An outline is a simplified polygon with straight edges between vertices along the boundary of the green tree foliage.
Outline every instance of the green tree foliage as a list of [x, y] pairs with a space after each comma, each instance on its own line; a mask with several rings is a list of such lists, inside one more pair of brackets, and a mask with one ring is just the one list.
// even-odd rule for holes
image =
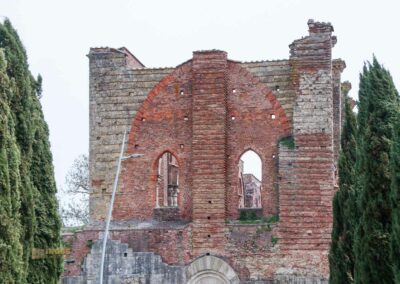
[[333, 224], [331, 248], [329, 257], [330, 267], [330, 283], [339, 284], [353, 283], [354, 279], [354, 257], [352, 244], [353, 244], [355, 213], [354, 209], [356, 204], [355, 195], [353, 187], [354, 183], [354, 167], [356, 160], [356, 141], [355, 137], [356, 131], [356, 118], [354, 113], [351, 108], [347, 94], [345, 94], [345, 121], [343, 127], [341, 139], [341, 152], [339, 158], [339, 189], [335, 195], [333, 201]]
[[[50, 256], [42, 260], [31, 260], [31, 248], [55, 248], [60, 246], [60, 231], [61, 223], [57, 212], [56, 189], [49, 142], [49, 135], [47, 125], [44, 120], [39, 99], [41, 88], [41, 77], [36, 81], [31, 74], [28, 67], [26, 53], [17, 33], [7, 19], [0, 27], [0, 48], [4, 54], [0, 66], [1, 102], [0, 135], [7, 139], [1, 139], [0, 152], [1, 163], [0, 168], [1, 175], [0, 202], [7, 206], [0, 208], [0, 213], [10, 218], [1, 218], [0, 246], [7, 246], [5, 253], [6, 261], [2, 262], [3, 249], [0, 250], [0, 283], [57, 283], [61, 270], [62, 261], [61, 257]], [[2, 265], [13, 269], [2, 269]]]
[[22, 247], [20, 241], [21, 228], [20, 221], [20, 191], [19, 160], [20, 162], [19, 152], [15, 138], [15, 127], [9, 106], [9, 100], [11, 96], [11, 83], [6, 73], [7, 63], [5, 59], [4, 52], [0, 48], [0, 283], [19, 283], [23, 280]]
[[19, 168], [21, 179], [21, 209], [20, 207], [22, 229], [21, 234], [21, 239], [24, 250], [24, 270], [28, 272], [28, 265], [33, 242], [33, 233], [36, 229], [35, 226], [33, 188], [30, 179], [29, 169], [30, 159], [32, 155], [31, 147], [32, 141], [32, 123], [31, 116], [32, 112], [30, 108], [32, 99], [31, 80], [27, 64], [25, 51], [17, 35], [10, 22], [6, 20], [0, 27], [0, 47], [4, 50], [8, 64], [7, 73], [13, 83], [12, 90], [12, 95], [10, 99], [10, 106], [15, 124], [15, 135], [22, 157]]
[[399, 110], [399, 98], [391, 77], [388, 71], [382, 67], [374, 57], [372, 64], [365, 65], [360, 78], [358, 126], [357, 143], [357, 160], [355, 169], [358, 210], [358, 223], [354, 240], [355, 262], [355, 283], [393, 283], [393, 278], [390, 248], [390, 240], [392, 217], [392, 212], [390, 198], [391, 176], [389, 166], [391, 144], [393, 137], [393, 126]]
[[393, 270], [395, 279], [395, 283], [400, 283], [400, 121], [398, 120], [394, 129], [394, 140], [392, 146], [390, 164], [391, 168], [392, 180], [391, 186], [392, 224], [391, 247], [391, 253], [393, 264]]

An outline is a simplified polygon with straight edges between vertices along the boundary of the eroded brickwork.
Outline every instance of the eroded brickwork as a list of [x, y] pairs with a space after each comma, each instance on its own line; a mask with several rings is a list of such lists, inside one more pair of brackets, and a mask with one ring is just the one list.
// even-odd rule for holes
[[[124, 130], [129, 132], [126, 155], [142, 153], [144, 157], [124, 160], [113, 214], [113, 223], [110, 238], [128, 246], [130, 259], [142, 259], [134, 253], [145, 252], [155, 261], [160, 255], [163, 267], [178, 265], [176, 280], [155, 271], [157, 279], [164, 279], [165, 283], [180, 282], [197, 283], [201, 273], [197, 261], [213, 272], [206, 279], [224, 279], [233, 283], [304, 283], [324, 283], [328, 277], [328, 252], [332, 220], [331, 200], [335, 190], [335, 170], [339, 147], [343, 108], [340, 75], [345, 65], [342, 60], [332, 60], [332, 48], [336, 42], [331, 24], [309, 20], [309, 35], [290, 44], [290, 59], [284, 60], [240, 63], [228, 59], [227, 52], [215, 50], [194, 52], [192, 59], [174, 68], [151, 69], [145, 67], [125, 48], [117, 49], [103, 48], [90, 50], [90, 129], [91, 225], [69, 238], [73, 249], [64, 276], [82, 276], [90, 267], [81, 270], [80, 264], [90, 250], [87, 245], [89, 240], [96, 242], [101, 238], [104, 218], [111, 191], [120, 144]], [[252, 224], [242, 224], [238, 221], [241, 198], [238, 177], [241, 154], [251, 149], [258, 154], [262, 163], [261, 208], [256, 210], [260, 219]], [[155, 281], [150, 274], [159, 268], [150, 266], [139, 271], [124, 266], [124, 270], [138, 283]], [[174, 170], [178, 170], [180, 175], [165, 179], [168, 171], [160, 169], [159, 159], [166, 153], [173, 158]], [[176, 201], [168, 201], [169, 196], [165, 188], [175, 188]], [[109, 270], [109, 279], [125, 279], [113, 270]], [[213, 266], [213, 261], [226, 268], [226, 275]]]
[[142, 64], [135, 60], [125, 49], [99, 48], [92, 48], [89, 54], [89, 78], [90, 88], [89, 103], [90, 111], [89, 123], [90, 127], [89, 144], [89, 161], [91, 185], [90, 212], [92, 220], [104, 219], [110, 198], [119, 152], [124, 130], [130, 130], [132, 120], [151, 89], [170, 72], [173, 68], [151, 69], [144, 68]]
[[280, 215], [281, 241], [282, 249], [295, 250], [318, 250], [326, 252], [329, 248], [332, 217], [331, 203], [334, 190], [334, 169], [333, 144], [334, 137], [333, 124], [334, 117], [333, 96], [332, 65], [331, 51], [333, 46], [336, 42], [336, 38], [331, 35], [333, 29], [331, 25], [316, 23], [309, 21], [310, 35], [291, 44], [291, 63], [293, 67], [294, 84], [296, 92], [296, 97], [293, 115], [293, 129], [295, 149], [295, 159], [291, 162], [294, 180], [288, 189], [280, 188]]

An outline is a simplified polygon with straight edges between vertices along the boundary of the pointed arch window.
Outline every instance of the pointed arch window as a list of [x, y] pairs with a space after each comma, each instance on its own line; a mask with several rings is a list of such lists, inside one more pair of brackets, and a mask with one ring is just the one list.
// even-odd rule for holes
[[238, 176], [239, 178], [238, 183], [239, 204], [239, 208], [261, 208], [262, 206], [261, 200], [262, 178], [262, 163], [261, 159], [258, 154], [251, 150], [248, 150], [242, 154], [240, 158], [238, 167], [239, 171]]
[[179, 183], [179, 166], [176, 158], [171, 152], [166, 152], [159, 158], [158, 163], [157, 185], [156, 190], [156, 208], [163, 207], [178, 207]]

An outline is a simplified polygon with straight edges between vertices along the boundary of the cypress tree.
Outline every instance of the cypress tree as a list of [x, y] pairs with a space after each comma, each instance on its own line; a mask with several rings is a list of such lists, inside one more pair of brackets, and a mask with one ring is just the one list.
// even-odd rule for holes
[[[15, 173], [5, 168], [4, 172], [14, 179], [18, 179], [19, 191], [15, 191], [14, 198], [16, 203], [11, 212], [15, 219], [16, 230], [20, 227], [17, 237], [23, 249], [23, 253], [19, 260], [23, 268], [18, 272], [19, 280], [15, 283], [57, 283], [62, 267], [62, 258], [58, 256], [51, 256], [41, 260], [31, 260], [31, 248], [56, 248], [60, 246], [60, 231], [61, 223], [57, 212], [56, 191], [49, 141], [48, 129], [43, 117], [39, 99], [41, 88], [41, 77], [36, 81], [31, 74], [28, 67], [26, 53], [17, 33], [7, 19], [4, 24], [0, 24], [0, 47], [4, 52], [7, 65], [5, 70], [10, 82], [8, 105], [11, 118], [9, 124], [14, 125], [10, 131], [17, 147], [11, 152], [15, 157], [12, 166], [17, 168]], [[7, 181], [6, 175], [1, 177], [2, 182]]]
[[[39, 104], [35, 104], [36, 111], [35, 111], [37, 122], [32, 146], [33, 154], [30, 169], [31, 177], [33, 186], [36, 192], [35, 205], [35, 214], [37, 229], [34, 235], [34, 247], [39, 248], [50, 248], [61, 247], [60, 238], [61, 224], [58, 212], [58, 206], [56, 198], [56, 186], [54, 178], [54, 171], [52, 163], [52, 156], [50, 150], [50, 145], [48, 139], [49, 134], [47, 125], [44, 121], [41, 109]], [[60, 257], [51, 256], [40, 260], [31, 260], [29, 267], [28, 283], [58, 283], [58, 279], [62, 271], [62, 262]]]
[[20, 207], [20, 200], [19, 151], [15, 140], [14, 131], [14, 125], [9, 106], [9, 100], [12, 94], [10, 90], [11, 83], [6, 73], [7, 63], [5, 59], [4, 52], [0, 48], [0, 283], [23, 283], [22, 246], [20, 242], [21, 226], [19, 211]]
[[393, 264], [393, 271], [395, 279], [395, 283], [400, 283], [400, 116], [399, 119], [395, 125], [394, 132], [393, 142], [392, 146], [390, 163], [392, 179], [391, 180], [391, 194], [392, 216], [392, 223], [391, 246], [391, 253]]
[[355, 196], [353, 188], [354, 180], [354, 167], [356, 159], [356, 141], [355, 137], [356, 131], [356, 117], [350, 106], [349, 99], [345, 92], [345, 120], [342, 131], [341, 142], [341, 150], [338, 163], [339, 177], [339, 189], [336, 193], [333, 200], [333, 219], [332, 240], [329, 258], [330, 268], [330, 283], [339, 284], [353, 283], [354, 279], [354, 256], [352, 248], [354, 231], [354, 218]]
[[358, 126], [357, 141], [357, 161], [355, 166], [358, 212], [358, 223], [355, 235], [354, 245], [355, 259], [355, 283], [393, 283], [394, 279], [391, 265], [390, 240], [392, 217], [390, 198], [391, 177], [389, 167], [390, 148], [393, 137], [393, 124], [399, 109], [399, 98], [391, 77], [388, 71], [382, 67], [374, 56], [372, 64], [365, 65], [360, 78]]
[[33, 243], [33, 233], [36, 229], [35, 225], [33, 187], [30, 179], [29, 168], [30, 158], [32, 155], [31, 146], [32, 118], [32, 111], [30, 110], [31, 102], [30, 78], [27, 64], [25, 51], [14, 29], [9, 21], [5, 20], [4, 24], [0, 26], [0, 47], [4, 49], [8, 64], [7, 69], [7, 73], [13, 83], [12, 90], [13, 95], [10, 101], [10, 107], [15, 124], [15, 135], [22, 158], [19, 166], [19, 170], [21, 178], [21, 203], [20, 212], [22, 228], [21, 235], [21, 241], [23, 246], [24, 258], [24, 268], [25, 274], [28, 270], [28, 265]]

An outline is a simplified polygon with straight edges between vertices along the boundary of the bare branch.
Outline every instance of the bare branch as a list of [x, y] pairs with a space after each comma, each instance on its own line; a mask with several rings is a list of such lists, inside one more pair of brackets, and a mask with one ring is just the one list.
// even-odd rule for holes
[[75, 159], [68, 172], [65, 179], [66, 188], [60, 191], [63, 201], [60, 210], [60, 214], [62, 218], [64, 226], [71, 226], [84, 225], [89, 222], [89, 200], [88, 196], [89, 192], [89, 167], [87, 155], [81, 155]]
[[67, 187], [66, 191], [69, 193], [77, 193], [88, 194], [90, 186], [89, 185], [89, 166], [88, 159], [87, 155], [81, 155], [76, 159], [75, 159], [67, 175], [65, 180]]
[[87, 202], [83, 202], [81, 203], [77, 203], [71, 204], [71, 203], [61, 209], [60, 212], [63, 222], [65, 226], [70, 226], [83, 225], [88, 223], [89, 221], [89, 215], [88, 204]]

